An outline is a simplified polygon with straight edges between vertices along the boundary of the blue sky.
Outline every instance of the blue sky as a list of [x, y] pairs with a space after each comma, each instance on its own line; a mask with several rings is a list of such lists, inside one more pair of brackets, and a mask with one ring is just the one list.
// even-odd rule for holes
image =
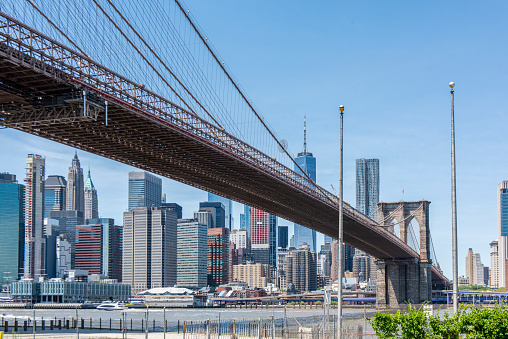
[[[484, 264], [490, 266], [489, 242], [497, 238], [497, 208], [496, 187], [499, 182], [508, 178], [508, 163], [503, 126], [508, 125], [507, 61], [508, 50], [507, 1], [419, 1], [320, 1], [186, 1], [186, 5], [241, 84], [279, 136], [287, 139], [294, 153], [303, 147], [303, 116], [307, 115], [308, 149], [317, 157], [317, 182], [325, 188], [338, 187], [339, 164], [338, 105], [345, 104], [344, 140], [345, 200], [355, 205], [355, 158], [380, 158], [381, 201], [389, 201], [430, 199], [430, 226], [438, 259], [447, 276], [451, 277], [450, 120], [449, 81], [456, 81], [457, 190], [459, 239], [459, 274], [465, 274], [464, 259], [469, 247], [480, 253]], [[47, 157], [47, 174], [66, 174], [74, 152], [68, 147], [8, 129], [1, 129], [0, 136], [2, 155], [0, 170], [17, 174], [19, 179], [23, 179], [26, 153], [37, 153]], [[99, 192], [100, 215], [114, 218], [120, 223], [127, 204], [127, 173], [130, 167], [83, 152], [78, 152], [83, 168], [91, 167], [93, 181]], [[184, 216], [190, 216], [207, 194], [165, 178], [163, 190], [171, 201], [179, 202], [184, 208]], [[241, 209], [237, 204], [234, 217], [238, 226]]]

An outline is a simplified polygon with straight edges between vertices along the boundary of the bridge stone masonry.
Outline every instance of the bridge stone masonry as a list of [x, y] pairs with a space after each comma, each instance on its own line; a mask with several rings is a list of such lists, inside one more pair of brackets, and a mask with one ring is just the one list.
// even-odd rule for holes
[[[396, 226], [400, 227], [400, 239], [408, 245], [408, 234], [410, 230], [410, 222], [414, 219], [419, 223], [419, 258], [378, 259], [376, 262], [377, 266], [377, 308], [391, 307], [397, 307], [406, 303], [419, 304], [432, 301], [432, 264], [430, 242], [429, 217], [429, 209], [430, 201], [422, 200], [407, 202], [403, 201], [390, 203], [384, 202], [378, 203], [379, 223], [393, 233]], [[396, 223], [392, 223], [394, 219]]]

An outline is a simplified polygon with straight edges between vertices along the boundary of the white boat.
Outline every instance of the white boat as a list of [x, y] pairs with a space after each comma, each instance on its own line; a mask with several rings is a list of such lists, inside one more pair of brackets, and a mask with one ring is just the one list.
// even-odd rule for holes
[[124, 304], [123, 303], [106, 301], [102, 303], [96, 308], [99, 310], [111, 311], [122, 310], [126, 310], [127, 308], [128, 307]]

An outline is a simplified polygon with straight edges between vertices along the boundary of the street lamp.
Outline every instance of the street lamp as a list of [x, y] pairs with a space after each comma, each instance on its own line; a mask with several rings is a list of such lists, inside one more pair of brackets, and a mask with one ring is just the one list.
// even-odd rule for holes
[[451, 98], [451, 175], [452, 197], [452, 250], [453, 272], [453, 309], [455, 314], [458, 309], [458, 266], [457, 243], [457, 229], [456, 206], [456, 180], [455, 157], [455, 137], [454, 114], [454, 89], [455, 83], [451, 82], [449, 83]]
[[342, 286], [343, 264], [343, 116], [344, 106], [340, 104], [339, 108], [340, 112], [340, 166], [339, 201], [339, 222], [338, 245], [338, 295], [337, 293], [338, 312], [337, 337], [340, 338], [342, 337]]

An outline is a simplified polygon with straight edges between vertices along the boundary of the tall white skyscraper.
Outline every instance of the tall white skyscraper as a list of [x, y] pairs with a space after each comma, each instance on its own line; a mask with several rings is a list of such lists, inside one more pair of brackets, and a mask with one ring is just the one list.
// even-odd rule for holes
[[[133, 292], [138, 293], [147, 289], [159, 287], [171, 287], [176, 283], [177, 231], [177, 213], [168, 209], [153, 207], [136, 207], [124, 214], [123, 244], [122, 263], [122, 282], [130, 284]], [[206, 281], [206, 243], [205, 245], [205, 277]]]
[[490, 255], [491, 259], [490, 278], [490, 287], [494, 289], [498, 289], [499, 287], [499, 267], [498, 242], [497, 240], [490, 242]]
[[508, 287], [508, 181], [503, 181], [497, 186], [498, 204], [498, 248], [499, 270], [499, 288], [504, 287]]
[[76, 152], [72, 162], [71, 167], [69, 167], [66, 192], [66, 210], [75, 210], [84, 213], [84, 184], [83, 171], [80, 165], [80, 162], [77, 156]]
[[45, 265], [44, 260], [45, 256], [44, 225], [44, 196], [45, 166], [45, 159], [39, 155], [29, 154], [27, 157], [27, 163], [25, 185], [25, 242], [24, 277], [36, 279], [44, 274]]

